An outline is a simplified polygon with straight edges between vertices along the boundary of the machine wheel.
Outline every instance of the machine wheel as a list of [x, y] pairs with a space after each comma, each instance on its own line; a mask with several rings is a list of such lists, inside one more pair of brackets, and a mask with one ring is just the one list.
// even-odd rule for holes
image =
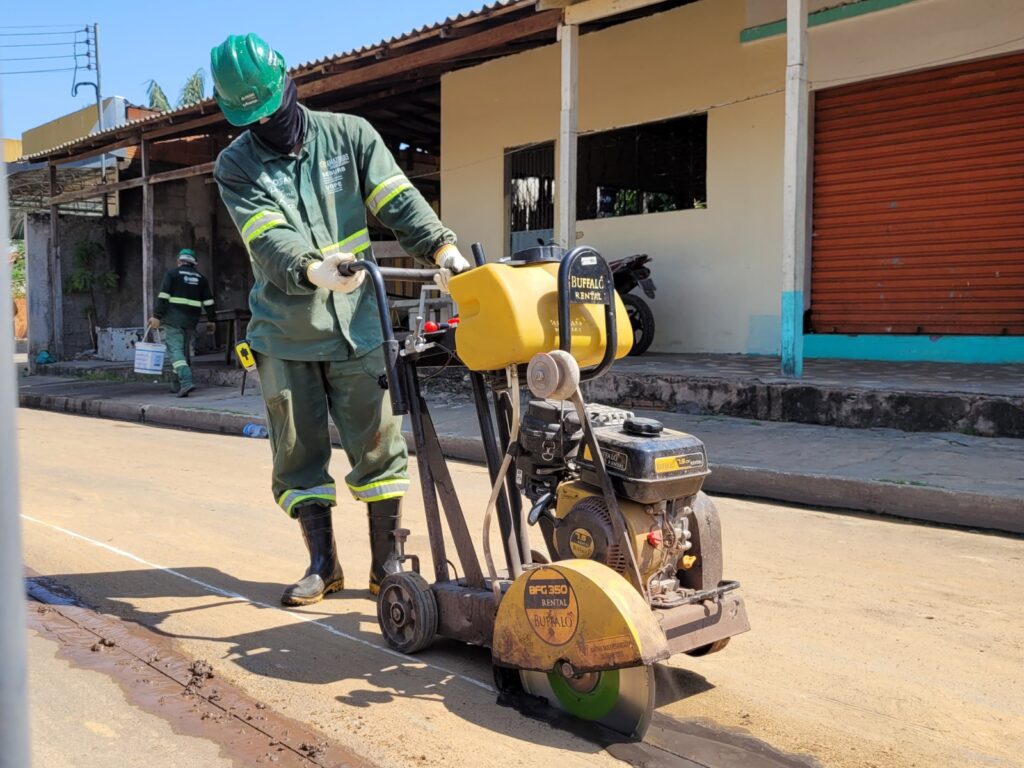
[[551, 705], [575, 717], [596, 722], [632, 739], [642, 739], [650, 724], [655, 706], [655, 672], [651, 665], [569, 675], [565, 674], [560, 666], [550, 673], [520, 670], [520, 678], [524, 689], [527, 693], [544, 698]]
[[623, 302], [633, 330], [633, 345], [629, 355], [634, 356], [640, 355], [647, 351], [654, 339], [655, 325], [653, 313], [647, 303], [640, 297], [632, 294], [620, 295]]
[[721, 651], [723, 649], [728, 645], [730, 638], [725, 638], [714, 642], [685, 652], [687, 653], [687, 655], [694, 657], [700, 657]]
[[419, 574], [412, 572], [400, 572], [387, 575], [381, 583], [377, 604], [378, 622], [385, 640], [394, 650], [408, 654], [417, 652], [428, 646], [437, 634], [438, 614], [436, 600], [428, 584]]

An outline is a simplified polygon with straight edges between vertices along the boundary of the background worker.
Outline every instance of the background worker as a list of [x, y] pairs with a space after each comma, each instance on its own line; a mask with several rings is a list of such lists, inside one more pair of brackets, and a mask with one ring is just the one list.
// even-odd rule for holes
[[336, 504], [336, 485], [329, 472], [331, 449], [327, 416], [335, 421], [352, 468], [344, 480], [355, 500], [367, 503], [372, 561], [369, 589], [375, 594], [386, 572], [395, 568], [393, 531], [399, 526], [402, 499], [408, 486], [406, 443], [382, 385], [384, 366], [378, 308], [361, 270], [349, 277], [339, 274], [339, 265], [355, 259], [373, 259], [366, 212], [394, 231], [402, 248], [422, 262], [443, 268], [438, 281], [445, 290], [449, 276], [470, 267], [455, 245], [456, 239], [402, 172], [377, 132], [363, 118], [308, 110], [298, 103], [296, 86], [286, 74], [285, 60], [256, 35], [232, 36], [210, 53], [216, 99], [230, 124], [249, 127], [218, 158], [214, 174], [222, 197], [248, 250], [255, 280], [250, 296], [248, 340], [254, 352], [266, 406], [273, 457], [272, 489], [276, 501], [286, 513], [299, 521], [311, 562], [303, 578], [285, 590], [281, 602], [293, 605], [313, 603], [344, 586], [333, 533], [331, 508]]
[[207, 316], [207, 332], [212, 334], [215, 330], [215, 303], [207, 280], [196, 268], [196, 258], [192, 250], [186, 248], [179, 251], [177, 265], [165, 273], [157, 299], [153, 317], [149, 319], [149, 328], [164, 330], [168, 353], [176, 379], [177, 397], [186, 397], [194, 388], [192, 373], [187, 361], [187, 350], [203, 309]]

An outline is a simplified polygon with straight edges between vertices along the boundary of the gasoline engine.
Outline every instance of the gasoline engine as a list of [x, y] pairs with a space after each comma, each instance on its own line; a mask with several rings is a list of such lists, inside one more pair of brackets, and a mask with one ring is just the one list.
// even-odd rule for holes
[[629, 411], [591, 404], [586, 407], [626, 527], [627, 539], [621, 540], [616, 531], [588, 446], [583, 448], [583, 429], [576, 411], [568, 403], [533, 399], [524, 410], [515, 466], [517, 487], [532, 503], [527, 522], [540, 524], [553, 561], [575, 558], [597, 560], [631, 581], [624, 546], [632, 546], [643, 587], [653, 605], [668, 607], [684, 601], [700, 581], [686, 571], [701, 567], [693, 555], [694, 503], [709, 472], [703, 443], [693, 436], [664, 428], [657, 420], [637, 417]]

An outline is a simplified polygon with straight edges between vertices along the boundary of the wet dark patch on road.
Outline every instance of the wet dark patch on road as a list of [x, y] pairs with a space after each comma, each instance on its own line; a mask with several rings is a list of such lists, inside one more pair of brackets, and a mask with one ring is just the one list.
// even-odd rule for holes
[[81, 604], [70, 592], [50, 580], [35, 576], [26, 579], [30, 600], [26, 617], [29, 628], [60, 645], [59, 656], [76, 667], [102, 672], [118, 683], [132, 704], [167, 721], [177, 733], [206, 739], [219, 745], [223, 755], [244, 766], [279, 766], [283, 768], [372, 768], [368, 762], [324, 740], [323, 736], [302, 724], [278, 714], [218, 676], [208, 661], [187, 659], [167, 640], [145, 629], [99, 613]]

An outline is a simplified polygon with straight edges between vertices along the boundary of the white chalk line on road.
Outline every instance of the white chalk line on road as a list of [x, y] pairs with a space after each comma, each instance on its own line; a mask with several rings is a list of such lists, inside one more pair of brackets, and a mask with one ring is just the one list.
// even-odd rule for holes
[[155, 569], [184, 580], [216, 595], [242, 601], [253, 606], [274, 611], [315, 626], [335, 636], [364, 646], [405, 662], [411, 662], [446, 674], [494, 694], [495, 689], [487, 683], [422, 659], [397, 652], [392, 649], [342, 631], [319, 620], [299, 612], [286, 610], [278, 606], [252, 599], [244, 595], [224, 589], [187, 575], [168, 567], [153, 563], [134, 554], [52, 523], [22, 514], [24, 520], [49, 528], [150, 568]]

